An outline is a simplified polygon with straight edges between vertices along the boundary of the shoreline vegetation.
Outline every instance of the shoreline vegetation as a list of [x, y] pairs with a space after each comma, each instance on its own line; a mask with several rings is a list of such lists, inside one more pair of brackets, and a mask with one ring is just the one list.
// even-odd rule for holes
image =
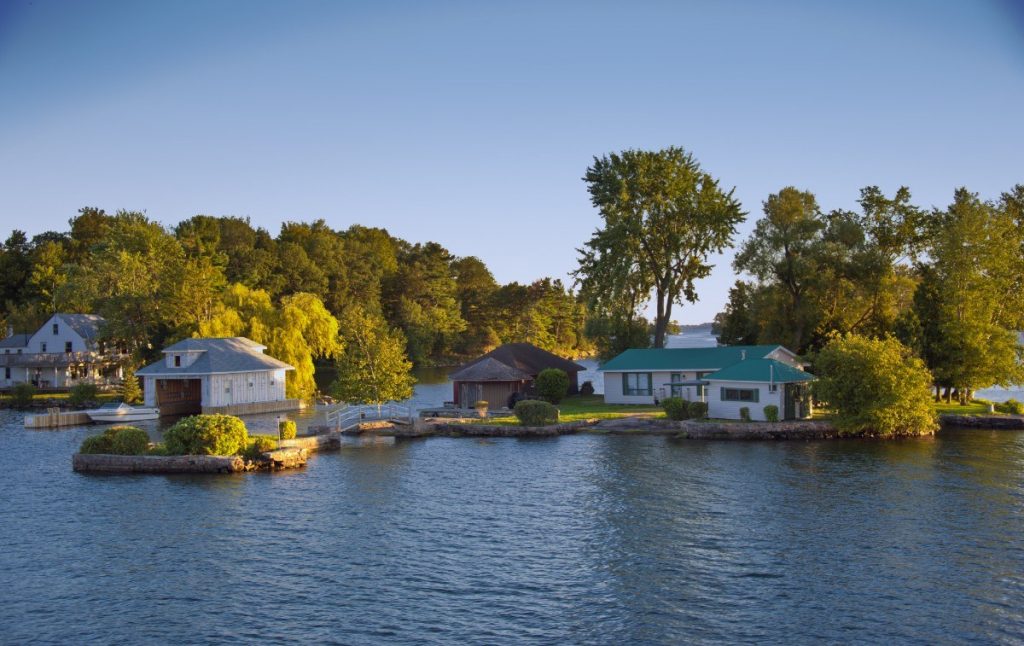
[[[736, 281], [714, 323], [718, 343], [725, 345], [780, 344], [798, 354], [816, 380], [813, 397], [831, 406], [834, 422], [844, 433], [927, 434], [936, 430], [937, 413], [928, 396], [969, 405], [978, 389], [1024, 383], [1024, 264], [1024, 183], [990, 199], [957, 187], [947, 207], [926, 209], [915, 205], [906, 186], [888, 195], [875, 186], [862, 187], [856, 210], [823, 209], [813, 192], [786, 186], [767, 196], [749, 237], [738, 241], [739, 226], [749, 215], [730, 188], [680, 146], [655, 150], [631, 149], [594, 158], [583, 179], [601, 224], [575, 251], [577, 263], [569, 284], [552, 277], [500, 284], [478, 256], [457, 257], [437, 242], [408, 242], [383, 229], [355, 225], [335, 230], [324, 220], [283, 222], [276, 236], [240, 217], [196, 215], [169, 227], [141, 212], [82, 207], [66, 229], [32, 236], [14, 229], [0, 247], [0, 321], [9, 333], [29, 332], [56, 311], [95, 313], [106, 321], [97, 333], [98, 347], [117, 348], [127, 371], [159, 358], [160, 349], [183, 338], [244, 336], [266, 346], [268, 354], [295, 367], [285, 378], [286, 398], [309, 400], [324, 394], [341, 401], [369, 403], [408, 399], [413, 393], [413, 367], [449, 365], [506, 343], [527, 342], [560, 356], [611, 358], [627, 348], [664, 347], [667, 335], [682, 328], [671, 319], [674, 307], [699, 302], [699, 282], [712, 273], [711, 257], [732, 250]], [[333, 365], [337, 377], [329, 384], [315, 381], [317, 365]], [[550, 417], [551, 411], [534, 406], [534, 415]]]

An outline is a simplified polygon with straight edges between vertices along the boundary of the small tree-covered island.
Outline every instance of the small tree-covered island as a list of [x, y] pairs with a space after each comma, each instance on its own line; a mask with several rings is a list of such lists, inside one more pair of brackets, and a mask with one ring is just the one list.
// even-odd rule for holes
[[[813, 192], [787, 186], [767, 197], [749, 238], [737, 241], [737, 228], [748, 216], [730, 189], [682, 148], [628, 150], [595, 158], [583, 177], [601, 224], [577, 251], [579, 262], [569, 281], [543, 277], [530, 284], [498, 284], [480, 257], [457, 257], [436, 242], [406, 242], [378, 228], [355, 225], [336, 231], [323, 220], [284, 223], [276, 236], [240, 217], [196, 215], [169, 228], [139, 212], [82, 208], [64, 232], [10, 233], [0, 250], [3, 385], [13, 406], [70, 390], [69, 403], [92, 404], [110, 392], [129, 404], [140, 402], [164, 414], [241, 414], [287, 410], [315, 400], [381, 406], [413, 397], [415, 366], [454, 366], [452, 402], [436, 402], [428, 414], [481, 424], [537, 426], [614, 417], [694, 423], [828, 421], [839, 435], [901, 436], [934, 433], [941, 412], [1021, 413], [1018, 402], [978, 402], [976, 390], [1022, 383], [1024, 304], [1024, 184], [989, 200], [960, 187], [945, 208], [916, 206], [907, 187], [888, 196], [876, 187], [862, 188], [857, 211], [821, 209]], [[675, 308], [699, 301], [699, 281], [711, 274], [714, 255], [738, 244], [733, 268], [738, 277], [714, 326], [718, 348], [668, 348]], [[579, 384], [577, 358], [597, 356], [603, 396], [594, 396], [594, 383]]]

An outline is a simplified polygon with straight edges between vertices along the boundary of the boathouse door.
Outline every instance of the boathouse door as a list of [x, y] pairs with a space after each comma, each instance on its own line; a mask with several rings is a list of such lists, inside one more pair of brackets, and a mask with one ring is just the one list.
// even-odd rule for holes
[[186, 415], [202, 413], [201, 395], [201, 379], [156, 379], [157, 393], [157, 405], [162, 416], [169, 415]]

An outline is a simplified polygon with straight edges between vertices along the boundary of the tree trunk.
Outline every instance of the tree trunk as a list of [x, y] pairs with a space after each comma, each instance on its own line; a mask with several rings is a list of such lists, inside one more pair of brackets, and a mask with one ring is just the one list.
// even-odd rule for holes
[[665, 298], [664, 293], [659, 289], [656, 296], [657, 305], [657, 309], [655, 321], [654, 348], [664, 348], [665, 334], [667, 324], [667, 316]]

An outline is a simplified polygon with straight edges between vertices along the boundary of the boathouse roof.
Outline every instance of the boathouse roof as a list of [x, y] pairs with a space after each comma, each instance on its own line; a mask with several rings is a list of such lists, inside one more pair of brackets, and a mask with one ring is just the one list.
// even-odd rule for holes
[[200, 355], [193, 361], [177, 367], [168, 364], [166, 359], [150, 364], [135, 373], [141, 376], [198, 376], [207, 374], [249, 372], [284, 369], [291, 371], [294, 367], [262, 352], [266, 347], [245, 337], [225, 337], [221, 338], [199, 338], [185, 339], [162, 350], [165, 355], [195, 353]]
[[557, 368], [571, 374], [585, 369], [583, 366], [542, 349], [529, 343], [512, 343], [505, 344], [458, 368], [449, 375], [453, 381], [516, 381], [532, 379], [543, 370], [549, 368]]

